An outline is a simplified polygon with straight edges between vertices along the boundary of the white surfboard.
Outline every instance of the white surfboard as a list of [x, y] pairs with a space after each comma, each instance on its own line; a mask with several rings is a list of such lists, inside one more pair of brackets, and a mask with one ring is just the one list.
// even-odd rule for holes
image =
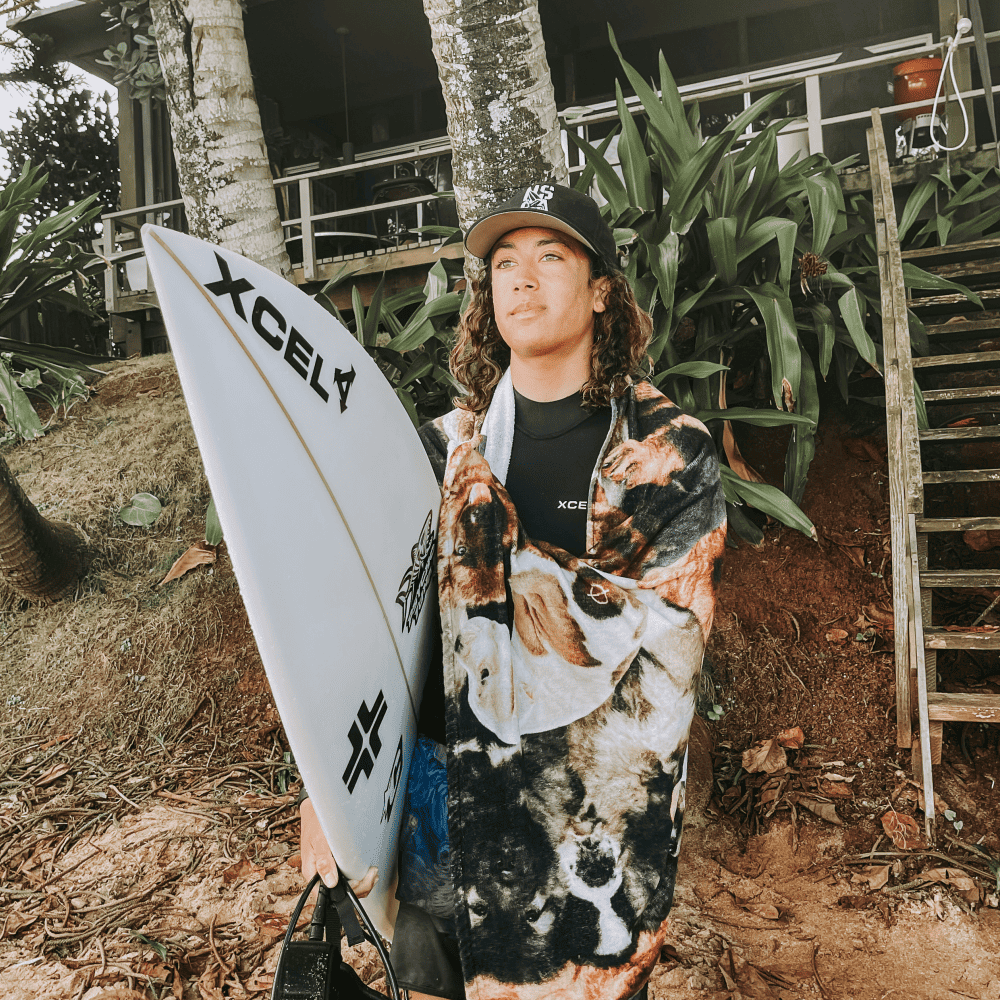
[[350, 878], [362, 877], [372, 864], [380, 869], [376, 888], [363, 904], [381, 932], [390, 938], [395, 917], [395, 859], [405, 787], [437, 603], [430, 596], [440, 491], [415, 429], [391, 387], [357, 340], [315, 301], [282, 278], [236, 254], [176, 232], [146, 224], [141, 235], [204, 464], [246, 608], [290, 746], [335, 857]]

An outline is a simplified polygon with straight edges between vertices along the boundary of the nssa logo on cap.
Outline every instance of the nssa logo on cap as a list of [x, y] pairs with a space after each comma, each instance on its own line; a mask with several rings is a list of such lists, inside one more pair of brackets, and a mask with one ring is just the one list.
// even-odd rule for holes
[[549, 202], [555, 194], [555, 188], [551, 185], [533, 185], [528, 187], [525, 191], [521, 206], [524, 209], [538, 209], [549, 212]]

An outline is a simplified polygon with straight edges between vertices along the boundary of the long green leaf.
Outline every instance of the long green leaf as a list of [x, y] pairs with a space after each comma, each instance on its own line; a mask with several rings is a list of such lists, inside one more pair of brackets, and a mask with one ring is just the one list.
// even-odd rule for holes
[[[815, 453], [815, 429], [796, 425], [792, 430], [791, 438], [786, 453], [784, 488], [785, 492], [794, 503], [801, 504], [808, 477], [808, 472]], [[810, 357], [804, 349], [802, 355], [802, 373], [799, 403], [800, 413], [818, 423], [820, 407], [815, 371]]]
[[651, 269], [656, 279], [659, 296], [666, 315], [666, 329], [671, 329], [673, 317], [679, 261], [679, 237], [675, 234], [669, 234], [660, 245], [652, 246], [645, 244]]
[[624, 185], [604, 156], [590, 144], [570, 130], [564, 134], [584, 153], [588, 163], [594, 169], [600, 191], [609, 204], [612, 212], [612, 222], [616, 222], [626, 215], [631, 206]]
[[842, 196], [839, 180], [822, 176], [806, 178], [806, 189], [813, 221], [813, 232], [812, 253], [822, 255], [833, 232], [839, 208], [842, 208]]
[[705, 379], [721, 371], [729, 371], [729, 366], [708, 362], [682, 362], [658, 374], [653, 383], [659, 385], [662, 380], [671, 376], [685, 376], [697, 379]]
[[645, 111], [658, 148], [666, 159], [666, 181], [670, 184], [676, 170], [697, 148], [698, 144], [684, 111], [677, 88], [667, 70], [667, 82], [662, 82], [662, 100], [644, 79], [622, 56], [612, 29], [609, 24], [609, 38], [632, 88], [639, 99]]
[[838, 306], [852, 342], [859, 355], [873, 367], [879, 369], [874, 343], [866, 331], [864, 318], [867, 308], [867, 300], [856, 287], [848, 291], [838, 299]]
[[[582, 193], [588, 193], [594, 180], [595, 170], [593, 163], [588, 162], [574, 185], [575, 189]], [[603, 159], [612, 141], [619, 131], [620, 125], [616, 123], [612, 130], [601, 142], [596, 151]], [[571, 126], [567, 125], [565, 129], [568, 133]]]
[[898, 227], [898, 235], [900, 243], [903, 244], [910, 229], [917, 219], [926, 202], [934, 195], [938, 185], [934, 178], [927, 178], [916, 185], [907, 200]]
[[801, 373], [801, 354], [793, 308], [789, 296], [776, 286], [766, 284], [757, 289], [747, 288], [764, 319], [767, 344], [771, 362], [772, 390], [776, 406], [780, 409], [794, 410], [798, 398]]
[[817, 540], [816, 530], [811, 521], [792, 500], [780, 490], [767, 484], [750, 482], [742, 479], [726, 466], [719, 468], [725, 486], [741, 500], [788, 526], [798, 530], [808, 537]]
[[737, 278], [736, 218], [722, 217], [709, 220], [706, 224], [709, 246], [716, 269], [719, 285], [726, 287], [736, 284]]
[[706, 190], [711, 178], [722, 159], [731, 148], [736, 136], [730, 133], [724, 132], [707, 140], [688, 162], [681, 169], [671, 190], [667, 209], [670, 213], [672, 230], [680, 234], [685, 234], [702, 206]]
[[835, 322], [832, 311], [823, 303], [810, 306], [810, 311], [812, 315], [819, 348], [820, 371], [823, 378], [827, 377], [831, 362], [835, 340]]
[[29, 440], [42, 436], [43, 432], [41, 422], [23, 389], [18, 383], [7, 363], [4, 359], [0, 359], [0, 406], [3, 410], [6, 421], [20, 439]]
[[728, 526], [734, 530], [739, 536], [752, 545], [757, 546], [763, 541], [764, 533], [744, 512], [742, 503], [734, 503], [727, 500], [726, 505]]
[[694, 413], [695, 418], [705, 423], [714, 420], [738, 420], [755, 426], [774, 427], [789, 425], [798, 425], [808, 427], [815, 427], [814, 419], [801, 414], [775, 410], [755, 409], [747, 407], [731, 407], [723, 410], [701, 410]]
[[771, 217], [765, 217], [756, 221], [747, 228], [743, 235], [736, 243], [736, 252], [739, 263], [774, 239], [779, 247], [779, 283], [786, 293], [789, 289], [791, 270], [793, 262], [797, 227], [794, 221]]
[[963, 285], [923, 270], [908, 262], [904, 262], [902, 266], [904, 285], [908, 288], [924, 290], [935, 290], [962, 294], [971, 302], [980, 308], [984, 308], [981, 298], [975, 292]]
[[386, 270], [383, 270], [381, 278], [371, 301], [364, 319], [363, 336], [363, 344], [367, 347], [375, 346], [377, 338], [377, 333], [382, 311], [382, 303], [386, 277]]
[[632, 205], [646, 211], [650, 211], [654, 208], [653, 189], [648, 157], [634, 119], [626, 106], [620, 84], [616, 79], [616, 101], [622, 128], [622, 132], [618, 142], [618, 153], [627, 192]]

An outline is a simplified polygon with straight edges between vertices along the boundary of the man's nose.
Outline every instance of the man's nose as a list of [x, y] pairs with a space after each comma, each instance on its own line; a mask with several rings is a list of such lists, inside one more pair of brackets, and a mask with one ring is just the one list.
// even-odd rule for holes
[[532, 269], [524, 269], [517, 277], [515, 284], [515, 290], [529, 290], [537, 287], [537, 276]]

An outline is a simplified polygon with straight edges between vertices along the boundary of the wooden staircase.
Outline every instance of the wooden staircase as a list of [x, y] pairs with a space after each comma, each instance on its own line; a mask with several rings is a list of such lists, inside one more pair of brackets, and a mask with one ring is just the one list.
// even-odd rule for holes
[[[963, 621], [945, 626], [941, 621], [942, 589], [985, 590], [987, 599], [1000, 595], [1000, 548], [976, 554], [962, 542], [949, 545], [948, 533], [1000, 531], [1000, 238], [900, 253], [882, 124], [877, 109], [868, 134], [883, 310], [883, 330], [889, 457], [896, 668], [897, 744], [913, 750], [914, 774], [923, 779], [928, 839], [934, 839], [933, 764], [940, 763], [943, 722], [1000, 722], [1000, 694], [977, 691], [939, 692], [938, 652], [956, 650], [992, 655], [1000, 651], [1000, 629], [984, 627], [974, 610], [965, 611]], [[909, 293], [904, 289], [902, 265], [906, 262], [971, 288], [980, 296], [984, 310], [959, 293]], [[928, 356], [911, 356], [908, 310], [924, 324], [930, 347]], [[942, 558], [960, 566], [938, 568]], [[921, 429], [920, 411], [925, 411], [927, 427]]]

